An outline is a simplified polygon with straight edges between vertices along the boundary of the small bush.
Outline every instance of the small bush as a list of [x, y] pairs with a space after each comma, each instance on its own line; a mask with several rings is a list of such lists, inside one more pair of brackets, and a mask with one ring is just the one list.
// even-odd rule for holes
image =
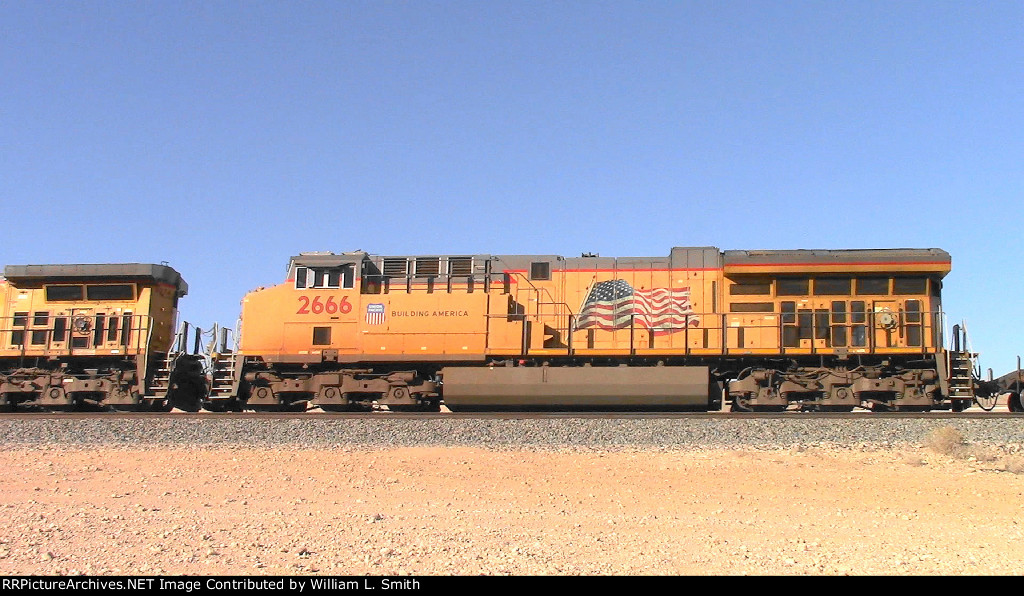
[[960, 454], [963, 458], [972, 458], [978, 462], [988, 463], [995, 462], [998, 458], [996, 454], [989, 450], [977, 445], [969, 445], [964, 447]]
[[1005, 471], [1015, 474], [1024, 474], [1024, 457], [1018, 456], [1010, 456], [1005, 460], [1003, 467]]
[[958, 455], [963, 451], [966, 442], [962, 434], [950, 425], [933, 429], [925, 439], [925, 446], [935, 452], [944, 455]]

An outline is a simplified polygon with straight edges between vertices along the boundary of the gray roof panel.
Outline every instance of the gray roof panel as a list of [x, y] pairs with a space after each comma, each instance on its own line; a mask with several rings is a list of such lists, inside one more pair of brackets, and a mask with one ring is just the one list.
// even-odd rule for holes
[[138, 280], [171, 284], [177, 288], [179, 296], [187, 294], [188, 286], [179, 273], [170, 266], [151, 264], [127, 263], [125, 264], [74, 264], [52, 265], [7, 265], [4, 270], [4, 276], [11, 282], [50, 282], [94, 281], [115, 280]]
[[937, 248], [919, 249], [900, 248], [902, 249], [859, 249], [823, 250], [724, 250], [724, 261], [725, 265], [782, 264], [860, 263], [950, 263], [951, 258], [948, 252]]

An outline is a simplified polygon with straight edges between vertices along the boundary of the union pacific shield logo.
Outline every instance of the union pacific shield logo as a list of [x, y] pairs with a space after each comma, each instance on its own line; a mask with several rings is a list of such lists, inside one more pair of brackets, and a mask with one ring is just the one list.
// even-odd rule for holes
[[382, 303], [372, 303], [367, 304], [366, 313], [366, 323], [373, 325], [377, 325], [382, 324], [385, 320], [385, 305]]

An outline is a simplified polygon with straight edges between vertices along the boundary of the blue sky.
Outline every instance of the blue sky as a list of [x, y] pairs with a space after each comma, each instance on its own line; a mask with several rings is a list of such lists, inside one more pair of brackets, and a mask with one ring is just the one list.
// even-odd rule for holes
[[38, 2], [0, 2], [0, 200], [4, 204], [1, 263], [100, 262], [171, 262], [192, 286], [181, 313], [198, 324], [234, 321], [244, 292], [282, 281], [288, 256], [307, 250], [366, 250], [377, 254], [519, 253], [620, 256], [667, 255], [671, 246], [713, 245], [724, 249], [941, 247], [953, 254], [954, 269], [946, 281], [945, 306], [951, 320], [967, 319], [974, 346], [997, 375], [1014, 368], [1024, 321], [1024, 277], [1018, 273], [1024, 235], [1024, 2]]

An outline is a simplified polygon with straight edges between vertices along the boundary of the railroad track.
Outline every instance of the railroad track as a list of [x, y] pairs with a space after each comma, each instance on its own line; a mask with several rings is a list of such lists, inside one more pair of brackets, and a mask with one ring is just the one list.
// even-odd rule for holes
[[947, 411], [915, 412], [890, 412], [876, 413], [864, 411], [844, 412], [731, 412], [725, 411], [703, 412], [609, 411], [544, 412], [540, 411], [432, 412], [398, 412], [378, 411], [324, 412], [317, 410], [302, 412], [176, 412], [102, 412], [80, 411], [71, 412], [37, 411], [1, 412], [0, 419], [10, 420], [51, 418], [55, 419], [122, 420], [128, 419], [177, 420], [326, 420], [340, 419], [385, 420], [510, 420], [611, 419], [634, 420], [643, 419], [766, 420], [889, 419], [963, 420], [982, 419], [1024, 419], [1019, 413], [991, 411], [987, 412], [979, 409], [956, 413]]

